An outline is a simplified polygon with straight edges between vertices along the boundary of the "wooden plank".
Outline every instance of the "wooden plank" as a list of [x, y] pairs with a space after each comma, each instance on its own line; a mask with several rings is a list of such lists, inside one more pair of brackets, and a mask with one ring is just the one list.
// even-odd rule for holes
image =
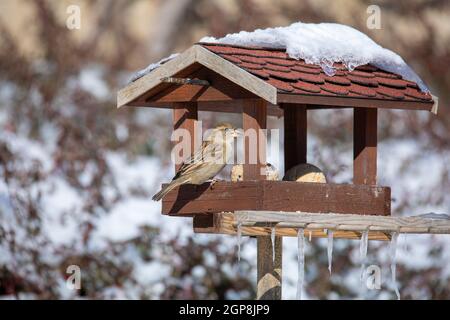
[[[192, 155], [195, 151], [196, 143], [196, 125], [198, 118], [197, 103], [174, 103], [173, 108], [173, 124], [174, 130], [181, 129], [186, 129], [190, 136], [183, 136], [183, 139], [190, 139], [190, 143], [191, 145], [190, 150]], [[181, 166], [183, 161], [190, 155], [181, 153], [178, 155], [174, 155], [179, 158], [175, 160], [175, 171], [177, 172]]]
[[353, 174], [353, 183], [357, 184], [376, 185], [377, 181], [377, 109], [354, 108], [354, 149]]
[[233, 182], [219, 181], [212, 188], [208, 183], [200, 186], [190, 185], [185, 185], [170, 192], [162, 201], [162, 213], [173, 215], [188, 215], [227, 211], [250, 210], [297, 211], [325, 213], [342, 213], [366, 215], [391, 215], [391, 197], [390, 188], [365, 185], [305, 183], [282, 181], [255, 181]]
[[[198, 111], [207, 111], [229, 113], [242, 113], [243, 100], [239, 100], [219, 101], [197, 101]], [[151, 102], [147, 102], [138, 100], [127, 105], [133, 107], [146, 107], [166, 109], [172, 109], [172, 103]], [[267, 115], [277, 117], [279, 118], [283, 116], [283, 110], [276, 105], [271, 104], [267, 104]]]
[[[213, 234], [236, 235], [238, 222], [235, 217], [235, 213], [225, 212], [205, 215], [195, 215], [193, 218], [193, 228], [195, 233], [208, 234]], [[248, 223], [241, 223], [241, 232], [243, 236], [267, 236], [271, 235], [272, 228], [274, 224], [269, 222], [261, 223], [254, 223], [252, 224]], [[334, 230], [333, 235], [335, 239], [360, 239], [362, 234], [361, 230], [354, 231], [338, 230]], [[277, 237], [297, 237], [297, 232], [298, 228], [276, 227], [276, 233]], [[311, 238], [326, 238], [327, 236], [323, 228], [305, 228], [305, 236], [308, 237], [311, 232]], [[379, 240], [386, 241], [390, 240], [390, 234], [380, 231], [369, 231], [369, 240]]]
[[285, 172], [297, 165], [303, 163], [307, 163], [307, 105], [282, 105], [284, 112], [284, 146]]
[[325, 226], [329, 229], [333, 229], [343, 231], [366, 230], [370, 231], [385, 232], [414, 233], [418, 234], [425, 233], [436, 233], [441, 234], [445, 233], [450, 234], [450, 219], [436, 219], [418, 216], [378, 216], [356, 215], [329, 213], [331, 214], [322, 214], [310, 213], [262, 211], [239, 211], [234, 213], [236, 223], [245, 223], [245, 222], [270, 224], [287, 228], [291, 227], [318, 228]]
[[[261, 130], [266, 129], [267, 123], [267, 113], [266, 102], [263, 100], [260, 99], [256, 100], [252, 100], [244, 101], [243, 108], [243, 127], [245, 136], [244, 139], [244, 146], [245, 162], [243, 166], [243, 179], [247, 181], [250, 180], [265, 180], [264, 169], [266, 165], [266, 139], [265, 134]], [[251, 130], [253, 130], [254, 136], [257, 139], [251, 139], [252, 135]]]
[[399, 109], [414, 110], [424, 110], [432, 112], [434, 104], [433, 102], [417, 102], [413, 101], [391, 100], [378, 99], [360, 98], [340, 97], [328, 96], [308, 95], [294, 94], [278, 93], [277, 100], [279, 104], [296, 104], [319, 105], [326, 105], [338, 107], [350, 107], [373, 108]]
[[277, 89], [273, 86], [261, 79], [253, 75], [223, 58], [198, 45], [193, 46], [197, 49], [197, 56], [198, 62], [233, 82], [243, 88], [253, 93], [259, 97], [273, 104], [277, 104]]

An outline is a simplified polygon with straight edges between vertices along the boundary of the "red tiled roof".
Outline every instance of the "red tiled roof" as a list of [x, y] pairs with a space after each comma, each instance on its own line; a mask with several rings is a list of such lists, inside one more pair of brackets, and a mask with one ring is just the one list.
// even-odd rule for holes
[[431, 94], [421, 92], [417, 84], [404, 79], [399, 75], [385, 71], [371, 65], [358, 66], [352, 73], [340, 63], [335, 63], [336, 75], [331, 77], [326, 75], [320, 66], [305, 63], [303, 60], [296, 60], [291, 58], [283, 51], [274, 49], [241, 47], [218, 44], [212, 44], [200, 43], [203, 47], [267, 82], [277, 88], [280, 93], [284, 93], [329, 96], [371, 98], [385, 100], [395, 100], [425, 102], [432, 102]]

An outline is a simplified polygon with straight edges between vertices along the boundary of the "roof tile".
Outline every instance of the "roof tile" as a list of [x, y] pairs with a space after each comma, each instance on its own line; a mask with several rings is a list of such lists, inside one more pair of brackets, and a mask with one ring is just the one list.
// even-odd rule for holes
[[239, 64], [240, 67], [246, 69], [262, 70], [264, 67], [260, 64], [251, 63], [245, 62], [243, 62]]
[[290, 68], [295, 71], [307, 73], [312, 74], [317, 74], [317, 75], [321, 73], [320, 69], [305, 67], [300, 65], [296, 65]]
[[305, 73], [297, 73], [299, 74], [298, 79], [308, 82], [316, 84], [321, 84], [325, 82], [322, 76], [320, 75], [316, 75]]
[[365, 86], [373, 87], [377, 87], [378, 86], [378, 82], [375, 80], [367, 78], [355, 76], [348, 74], [347, 78], [353, 83]]
[[325, 83], [325, 84], [320, 86], [321, 89], [325, 91], [339, 95], [348, 95], [349, 91], [347, 87], [338, 85], [331, 84], [329, 83]]
[[381, 95], [396, 99], [404, 99], [404, 95], [403, 92], [395, 89], [383, 86], [379, 86], [379, 87], [375, 89], [377, 93], [381, 94]]
[[290, 84], [283, 81], [272, 78], [269, 78], [269, 80], [267, 80], [267, 82], [275, 87], [280, 90], [289, 92], [294, 90]]
[[395, 88], [406, 88], [407, 84], [404, 80], [400, 79], [394, 79], [377, 77], [377, 79], [378, 83], [383, 85]]
[[349, 91], [358, 95], [368, 97], [376, 97], [376, 91], [368, 87], [355, 84], [352, 84], [349, 89]]
[[334, 84], [346, 86], [350, 86], [351, 85], [351, 81], [344, 77], [335, 75], [336, 76], [324, 76], [325, 81]]
[[268, 73], [273, 77], [280, 79], [288, 80], [293, 81], [300, 79], [303, 75], [303, 74], [294, 71], [288, 72], [283, 72], [275, 71], [268, 69], [270, 70], [264, 70]]
[[298, 89], [311, 93], [320, 93], [321, 91], [320, 87], [314, 84], [308, 83], [309, 82], [298, 81], [298, 82], [291, 84], [294, 88]]
[[289, 67], [278, 65], [274, 65], [269, 63], [265, 65], [265, 69], [276, 71], [283, 72], [287, 72], [285, 73], [291, 72], [291, 69]]

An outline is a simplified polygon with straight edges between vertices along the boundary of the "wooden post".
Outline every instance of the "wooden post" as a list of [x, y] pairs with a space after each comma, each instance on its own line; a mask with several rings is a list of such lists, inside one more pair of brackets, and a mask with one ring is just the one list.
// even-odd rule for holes
[[353, 174], [353, 183], [356, 184], [377, 185], [377, 108], [354, 108], [354, 151]]
[[[195, 152], [195, 143], [196, 135], [195, 131], [196, 127], [196, 123], [198, 119], [198, 112], [197, 103], [193, 102], [188, 103], [173, 103], [173, 124], [174, 130], [181, 128], [186, 129], [190, 133], [191, 143], [191, 154]], [[181, 165], [182, 164], [175, 164], [175, 171], [177, 172]], [[189, 156], [189, 155], [180, 154], [183, 160]]]
[[[243, 175], [243, 180], [266, 180], [262, 170], [265, 166], [266, 162], [266, 138], [259, 133], [260, 129], [266, 129], [267, 123], [267, 103], [263, 100], [246, 100], [243, 105], [243, 128], [247, 135], [244, 142], [245, 161]], [[275, 243], [275, 260], [272, 256], [273, 252], [271, 238], [270, 236], [259, 236], [257, 239], [257, 299], [262, 300], [272, 300], [281, 299], [281, 288], [282, 242], [282, 238], [276, 236]], [[256, 130], [258, 147], [256, 148], [250, 148], [248, 129]], [[251, 150], [258, 152], [256, 164], [250, 164], [248, 160], [252, 158]]]
[[284, 113], [284, 144], [285, 172], [297, 165], [303, 163], [307, 163], [307, 109], [306, 105], [300, 105], [292, 104], [290, 105], [283, 105]]
[[[245, 137], [244, 146], [245, 162], [243, 166], [243, 170], [244, 180], [266, 180], [262, 170], [266, 164], [266, 141], [265, 136], [261, 135], [260, 129], [266, 129], [267, 123], [267, 103], [263, 100], [245, 100], [243, 104], [243, 126]], [[256, 149], [254, 145], [250, 145], [251, 134], [250, 130], [254, 130], [256, 134], [256, 140], [252, 142], [257, 144]], [[255, 158], [256, 155], [256, 163], [250, 163], [250, 160]], [[252, 151], [258, 153], [255, 155], [250, 153]]]

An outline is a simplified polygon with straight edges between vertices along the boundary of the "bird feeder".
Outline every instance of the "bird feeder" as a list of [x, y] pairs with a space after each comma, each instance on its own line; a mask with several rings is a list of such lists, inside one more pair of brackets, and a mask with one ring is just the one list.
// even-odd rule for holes
[[[422, 110], [437, 113], [437, 101], [430, 94], [422, 92], [416, 83], [402, 79], [399, 75], [368, 65], [359, 66], [352, 72], [339, 63], [334, 64], [337, 73], [333, 76], [327, 76], [320, 67], [290, 58], [283, 50], [202, 43], [198, 43], [186, 51], [120, 90], [118, 94], [118, 107], [131, 106], [173, 109], [173, 129], [184, 128], [195, 138], [195, 126], [200, 111], [241, 113], [243, 129], [266, 129], [267, 117], [272, 116], [284, 117], [284, 149], [285, 171], [299, 164], [307, 163], [307, 113], [311, 110], [352, 108], [354, 112], [353, 131], [353, 184], [313, 183], [302, 183], [290, 181], [266, 181], [261, 169], [266, 165], [265, 152], [258, 152], [257, 164], [244, 163], [243, 182], [219, 181], [212, 186], [208, 183], [201, 186], [184, 185], [170, 192], [162, 201], [162, 213], [169, 216], [192, 217], [195, 233], [236, 234], [239, 226], [243, 235], [258, 237], [258, 279], [262, 280], [270, 272], [278, 281], [281, 276], [281, 249], [276, 253], [277, 257], [273, 261], [270, 236], [272, 228], [276, 228], [277, 248], [281, 247], [281, 236], [296, 236], [299, 227], [311, 231], [313, 237], [326, 237], [325, 229], [333, 229], [335, 238], [357, 239], [365, 229], [369, 232], [369, 240], [389, 240], [391, 230], [428, 232], [433, 228], [444, 233], [449, 224], [438, 225], [421, 221], [391, 220], [391, 190], [389, 186], [380, 186], [377, 182], [377, 123], [378, 109]], [[277, 298], [281, 293], [280, 288], [270, 291], [258, 288], [258, 296]], [[245, 160], [249, 159], [249, 145], [245, 142]], [[259, 148], [266, 148], [265, 141], [260, 141]]]

